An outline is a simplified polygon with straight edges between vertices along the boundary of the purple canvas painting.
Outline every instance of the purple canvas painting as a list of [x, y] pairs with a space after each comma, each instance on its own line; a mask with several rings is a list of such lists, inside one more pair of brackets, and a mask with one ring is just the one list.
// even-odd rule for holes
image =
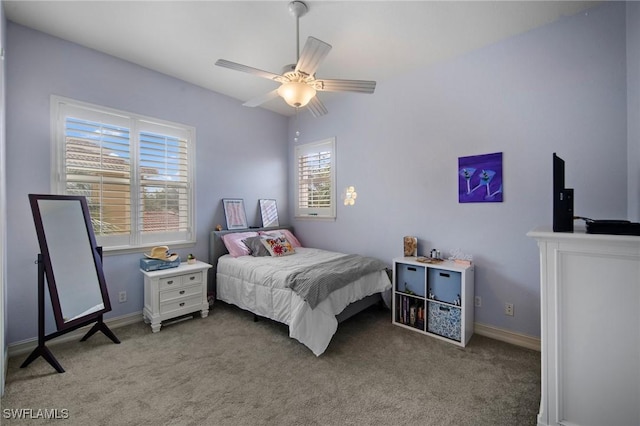
[[502, 152], [482, 155], [465, 157], [459, 157], [458, 176], [459, 174], [459, 203], [482, 202], [503, 202]]

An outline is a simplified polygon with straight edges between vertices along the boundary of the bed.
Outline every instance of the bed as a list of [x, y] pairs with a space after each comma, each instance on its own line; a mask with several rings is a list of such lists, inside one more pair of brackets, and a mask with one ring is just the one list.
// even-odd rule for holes
[[[288, 325], [290, 337], [299, 341], [309, 348], [316, 356], [320, 356], [326, 349], [337, 329], [338, 323], [375, 304], [382, 303], [382, 295], [392, 287], [387, 270], [380, 260], [301, 246], [293, 233], [292, 227], [278, 227], [231, 231], [213, 231], [210, 236], [210, 262], [213, 266], [212, 273], [216, 299], [235, 305], [260, 317], [265, 317]], [[247, 235], [255, 237], [254, 233], [263, 236], [268, 233], [272, 236], [286, 237], [292, 241], [291, 248], [294, 253], [286, 256], [268, 255], [259, 256], [237, 252], [237, 247], [230, 244], [232, 255], [223, 240], [249, 241]], [[293, 278], [307, 277], [306, 282], [319, 277], [317, 271], [327, 271], [320, 279], [329, 282], [337, 289], [301, 292]], [[335, 271], [348, 268], [354, 262], [368, 266], [361, 276], [352, 275], [352, 271], [338, 278]], [[342, 279], [341, 284], [334, 284]]]

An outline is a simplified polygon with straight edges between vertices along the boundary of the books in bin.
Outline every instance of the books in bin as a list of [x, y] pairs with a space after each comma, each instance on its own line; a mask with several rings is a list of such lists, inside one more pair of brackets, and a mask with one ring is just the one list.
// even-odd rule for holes
[[413, 298], [407, 296], [401, 295], [399, 297], [398, 322], [420, 329], [424, 329], [425, 309], [422, 302]]
[[181, 262], [180, 257], [179, 257], [173, 261], [165, 261], [165, 260], [146, 258], [140, 258], [140, 268], [147, 272], [151, 271], [160, 270], [178, 267]]

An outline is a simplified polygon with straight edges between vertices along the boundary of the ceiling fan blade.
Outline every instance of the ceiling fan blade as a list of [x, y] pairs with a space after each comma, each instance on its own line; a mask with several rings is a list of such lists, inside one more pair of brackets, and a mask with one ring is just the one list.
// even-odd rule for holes
[[282, 77], [280, 75], [276, 74], [266, 71], [244, 65], [222, 59], [220, 59], [215, 62], [215, 65], [238, 71], [244, 72], [268, 79], [275, 80]]
[[295, 72], [302, 72], [308, 75], [314, 75], [322, 61], [331, 50], [332, 46], [320, 40], [313, 37], [308, 37], [299, 58], [295, 68]]
[[327, 110], [323, 103], [321, 102], [317, 96], [314, 96], [307, 105], [307, 107], [313, 116], [317, 118], [323, 115], [327, 114]]
[[324, 79], [322, 80], [316, 80], [315, 85], [316, 89], [321, 91], [336, 92], [348, 92], [369, 93], [369, 94], [374, 92], [376, 85], [376, 81], [354, 80]]
[[252, 107], [256, 107], [262, 104], [278, 97], [277, 89], [272, 91], [254, 98], [247, 101], [243, 104], [243, 106]]

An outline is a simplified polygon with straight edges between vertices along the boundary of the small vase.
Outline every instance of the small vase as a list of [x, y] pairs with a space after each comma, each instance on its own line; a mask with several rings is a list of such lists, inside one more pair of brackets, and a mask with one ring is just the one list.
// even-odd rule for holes
[[194, 258], [190, 258], [192, 259], [187, 259], [187, 263], [190, 264], [194, 264], [196, 263], [196, 259]]

